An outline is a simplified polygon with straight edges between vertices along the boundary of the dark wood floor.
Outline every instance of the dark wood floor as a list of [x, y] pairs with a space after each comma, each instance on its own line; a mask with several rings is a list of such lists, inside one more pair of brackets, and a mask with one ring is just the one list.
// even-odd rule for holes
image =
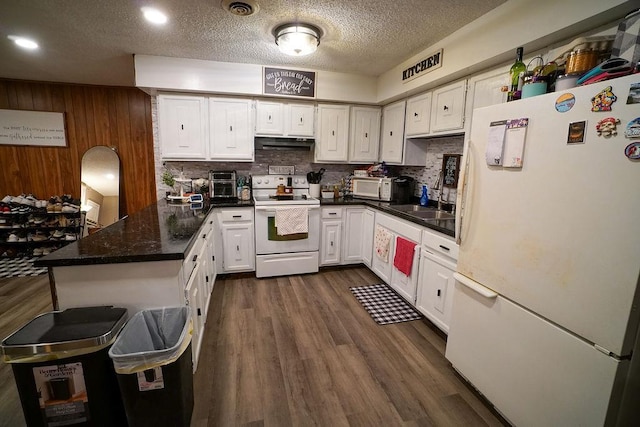
[[[194, 380], [195, 405], [192, 426], [306, 426], [310, 425], [415, 426], [495, 426], [503, 424], [458, 377], [443, 356], [446, 341], [427, 320], [380, 326], [375, 323], [347, 289], [351, 286], [379, 283], [379, 279], [364, 267], [325, 270], [313, 275], [292, 276], [261, 280], [249, 275], [226, 276], [215, 283], [199, 365]], [[52, 310], [46, 276], [37, 278], [0, 279], [0, 339], [5, 337], [37, 314]], [[23, 426], [24, 422], [10, 365], [2, 364], [0, 368], [0, 426]]]

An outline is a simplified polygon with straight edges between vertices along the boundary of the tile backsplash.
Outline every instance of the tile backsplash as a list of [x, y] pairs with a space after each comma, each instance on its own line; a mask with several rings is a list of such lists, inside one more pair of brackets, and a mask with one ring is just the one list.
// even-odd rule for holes
[[[210, 170], [235, 170], [239, 176], [243, 176], [267, 174], [269, 165], [294, 165], [296, 174], [306, 175], [309, 171], [318, 171], [321, 167], [326, 169], [321, 184], [326, 185], [339, 184], [342, 178], [347, 178], [355, 168], [361, 168], [368, 165], [344, 164], [323, 164], [313, 163], [313, 151], [256, 150], [254, 163], [242, 162], [162, 161], [158, 142], [157, 109], [156, 98], [152, 96], [152, 112], [154, 139], [154, 153], [156, 169], [156, 183], [158, 199], [163, 198], [170, 189], [162, 183], [161, 177], [164, 170], [168, 170], [175, 176], [182, 172], [187, 179], [207, 178]], [[416, 181], [415, 195], [420, 197], [422, 185], [427, 185], [429, 189], [429, 196], [432, 200], [438, 197], [439, 193], [435, 186], [442, 167], [443, 154], [461, 154], [463, 147], [463, 136], [437, 138], [424, 141], [428, 144], [426, 163], [425, 167], [407, 166], [389, 166], [394, 175], [405, 175], [413, 177]], [[455, 189], [444, 189], [444, 200], [455, 202]]]

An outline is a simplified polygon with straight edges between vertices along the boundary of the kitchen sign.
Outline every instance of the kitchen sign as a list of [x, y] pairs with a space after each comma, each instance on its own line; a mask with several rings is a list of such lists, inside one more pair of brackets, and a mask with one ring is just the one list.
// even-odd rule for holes
[[402, 82], [405, 83], [425, 74], [441, 67], [442, 65], [443, 53], [443, 49], [439, 49], [439, 50], [413, 65], [402, 71]]
[[292, 96], [310, 98], [315, 98], [315, 84], [316, 72], [294, 70], [264, 67], [263, 81], [264, 83], [263, 90], [263, 94], [286, 96]]

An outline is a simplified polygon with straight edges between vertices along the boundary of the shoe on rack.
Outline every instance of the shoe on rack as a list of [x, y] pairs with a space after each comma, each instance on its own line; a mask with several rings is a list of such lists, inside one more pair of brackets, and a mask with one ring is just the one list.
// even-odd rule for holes
[[27, 236], [25, 234], [21, 234], [19, 233], [17, 237], [18, 237], [18, 242], [27, 242]]
[[34, 216], [36, 217], [33, 217], [33, 224], [36, 225], [40, 225], [44, 223], [46, 219], [46, 218], [38, 216]]
[[65, 233], [61, 230], [56, 230], [52, 232], [51, 235], [53, 238], [58, 239], [64, 237]]
[[24, 197], [23, 198], [23, 204], [34, 207], [36, 206], [36, 202], [38, 201], [33, 195], [29, 194], [28, 196]]
[[48, 240], [48, 236], [41, 231], [35, 231], [37, 232], [31, 235], [31, 240], [34, 241], [43, 241]]
[[13, 197], [9, 195], [6, 195], [1, 201], [3, 203], [7, 203], [5, 204], [11, 203]]
[[64, 241], [75, 241], [76, 239], [76, 235], [71, 233], [67, 233], [66, 232]]
[[49, 227], [57, 227], [59, 223], [59, 219], [54, 217], [50, 217], [52, 218], [47, 219], [45, 223], [44, 222], [44, 226]]
[[42, 256], [43, 254], [44, 248], [34, 248], [33, 252], [33, 256]]
[[62, 209], [61, 207], [61, 212], [66, 213], [76, 213], [79, 211], [79, 207], [69, 204], [63, 204]]
[[7, 242], [18, 242], [18, 237], [16, 233], [11, 233], [7, 239]]

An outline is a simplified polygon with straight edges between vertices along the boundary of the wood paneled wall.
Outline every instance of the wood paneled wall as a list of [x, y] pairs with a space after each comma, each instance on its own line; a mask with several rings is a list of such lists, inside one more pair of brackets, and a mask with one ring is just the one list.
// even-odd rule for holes
[[150, 96], [136, 88], [77, 85], [20, 81], [0, 79], [0, 109], [29, 110], [65, 113], [67, 147], [33, 147], [0, 145], [0, 198], [7, 194], [16, 195], [29, 192], [40, 198], [48, 198], [53, 195], [71, 194], [76, 198], [80, 197], [81, 156], [91, 147], [102, 145], [115, 148], [120, 158], [121, 165], [120, 188], [120, 215], [131, 214], [156, 201], [152, 125]]

